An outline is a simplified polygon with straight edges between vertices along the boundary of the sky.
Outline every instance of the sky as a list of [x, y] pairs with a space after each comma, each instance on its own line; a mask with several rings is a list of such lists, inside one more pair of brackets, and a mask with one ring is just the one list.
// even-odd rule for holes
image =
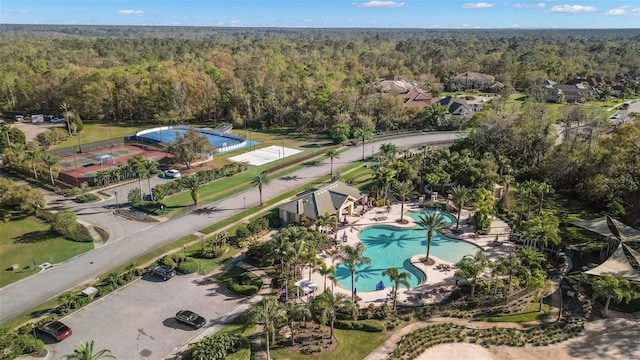
[[183, 26], [252, 27], [333, 28], [417, 28], [424, 29], [565, 28], [588, 28], [592, 29], [611, 28], [640, 28], [640, 0], [525, 0], [507, 1], [439, 0], [0, 0], [0, 24], [120, 25]]

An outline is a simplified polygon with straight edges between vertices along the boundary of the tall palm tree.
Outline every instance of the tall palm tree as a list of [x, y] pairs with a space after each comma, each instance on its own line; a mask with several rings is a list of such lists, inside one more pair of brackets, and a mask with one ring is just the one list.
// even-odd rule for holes
[[393, 298], [393, 310], [397, 309], [396, 308], [398, 291], [400, 285], [403, 285], [409, 289], [410, 285], [408, 281], [411, 277], [411, 274], [403, 271], [401, 272], [395, 267], [390, 267], [382, 272], [382, 276], [388, 276], [391, 281], [392, 281], [394, 285], [393, 290], [394, 297]]
[[400, 222], [403, 223], [404, 221], [404, 209], [405, 201], [410, 197], [413, 192], [413, 185], [411, 181], [407, 180], [408, 181], [398, 182], [395, 183], [394, 192], [396, 196], [400, 199], [401, 203], [401, 213]]
[[592, 279], [591, 284], [593, 288], [593, 298], [597, 298], [604, 296], [606, 300], [604, 311], [604, 317], [608, 317], [608, 310], [612, 299], [617, 303], [624, 301], [627, 303], [631, 300], [634, 294], [633, 290], [630, 288], [630, 284], [627, 280], [616, 278], [609, 274], [603, 274]]
[[539, 206], [538, 213], [541, 214], [543, 209], [544, 197], [545, 193], [553, 193], [554, 189], [548, 184], [545, 182], [538, 182], [533, 185], [533, 190], [537, 192], [539, 196]]
[[293, 274], [294, 279], [297, 279], [298, 273], [298, 267], [302, 265], [305, 261], [308, 255], [309, 248], [307, 244], [303, 239], [299, 239], [293, 243], [291, 248], [289, 251], [289, 255], [291, 259], [293, 266], [294, 276]]
[[260, 202], [260, 206], [263, 206], [263, 200], [262, 193], [263, 187], [267, 186], [269, 185], [271, 181], [267, 174], [265, 172], [261, 172], [257, 174], [251, 179], [252, 186], [254, 187], [258, 187], [259, 193]]
[[336, 294], [326, 291], [317, 298], [318, 304], [321, 310], [321, 320], [323, 324], [329, 321], [330, 327], [330, 338], [333, 339], [334, 335], [334, 326], [338, 313], [343, 312], [351, 312], [355, 311], [356, 307], [352, 300], [349, 300], [347, 296], [341, 293]]
[[65, 121], [67, 125], [69, 136], [71, 136], [71, 130], [69, 118], [68, 114], [68, 110], [70, 106], [68, 103], [63, 102], [60, 106], [59, 108], [65, 112]]
[[335, 266], [331, 265], [331, 266], [326, 264], [325, 262], [321, 262], [318, 271], [319, 274], [324, 277], [324, 286], [323, 291], [327, 291], [327, 277], [333, 275], [335, 275], [336, 271], [336, 270]]
[[507, 271], [509, 276], [507, 290], [507, 297], [510, 295], [513, 276], [522, 270], [524, 267], [520, 258], [516, 253], [509, 253], [509, 255], [500, 259], [500, 263]]
[[366, 160], [365, 159], [365, 145], [366, 141], [371, 139], [372, 137], [372, 131], [367, 128], [363, 127], [359, 128], [354, 131], [354, 138], [355, 138], [362, 141], [362, 161]]
[[309, 309], [306, 305], [294, 303], [287, 303], [285, 306], [285, 315], [289, 326], [291, 331], [291, 346], [295, 345], [295, 335], [296, 331], [295, 324], [298, 321], [305, 321], [311, 318], [311, 313]]
[[453, 201], [458, 210], [456, 221], [456, 226], [455, 230], [457, 231], [459, 227], [459, 223], [461, 215], [462, 210], [466, 201], [469, 200], [471, 193], [467, 187], [459, 185], [455, 185], [457, 186], [452, 187], [451, 192], [453, 199]]
[[420, 215], [416, 223], [417, 227], [418, 227], [422, 230], [426, 230], [427, 234], [427, 249], [425, 262], [428, 263], [429, 259], [430, 252], [434, 231], [437, 231], [447, 227], [448, 223], [447, 224], [446, 218], [437, 212], [431, 212], [426, 214]]
[[144, 192], [142, 188], [141, 181], [143, 178], [147, 177], [149, 170], [146, 163], [144, 158], [140, 155], [135, 155], [126, 162], [130, 165], [132, 171], [134, 172], [137, 177], [137, 180], [140, 188], [141, 200], [144, 200]]
[[489, 190], [480, 188], [475, 190], [474, 195], [476, 203], [475, 204], [475, 209], [474, 218], [476, 226], [477, 232], [488, 231], [491, 225], [491, 217], [495, 212], [494, 208], [495, 200], [491, 191]]
[[282, 232], [278, 232], [272, 236], [273, 256], [279, 261], [280, 265], [280, 271], [284, 272], [285, 268], [285, 264], [289, 258], [292, 245], [288, 237]]
[[382, 155], [387, 161], [393, 161], [396, 155], [397, 151], [397, 146], [391, 143], [383, 143], [385, 144], [381, 144], [380, 148], [379, 148]]
[[38, 174], [36, 168], [36, 162], [41, 159], [42, 155], [42, 151], [38, 149], [34, 150], [27, 150], [26, 153], [26, 157], [31, 163], [34, 174], [35, 179], [38, 179]]
[[386, 207], [389, 190], [394, 180], [394, 172], [389, 168], [384, 167], [380, 167], [375, 171], [373, 175], [376, 186], [382, 192], [383, 196], [383, 203]]
[[55, 186], [55, 184], [53, 172], [53, 167], [58, 163], [59, 159], [58, 157], [48, 154], [43, 154], [42, 159], [49, 172], [50, 176], [51, 183]]
[[270, 335], [275, 333], [275, 328], [278, 323], [286, 319], [286, 315], [285, 311], [280, 305], [274, 296], [266, 296], [256, 303], [251, 305], [248, 310], [248, 317], [254, 322], [263, 325], [266, 338], [266, 345], [267, 359], [271, 360], [270, 353], [271, 338]]
[[485, 254], [483, 250], [478, 250], [474, 256], [468, 255], [464, 257], [461, 261], [457, 263], [458, 270], [455, 272], [455, 276], [467, 279], [471, 278], [471, 292], [470, 296], [473, 298], [475, 295], [475, 289], [477, 281], [477, 277], [484, 271], [488, 264], [488, 261]]
[[194, 205], [197, 205], [199, 200], [199, 192], [201, 184], [197, 176], [198, 175], [191, 175], [189, 176], [183, 177], [179, 180], [186, 188], [190, 190], [190, 194], [193, 201], [194, 201]]
[[489, 261], [488, 263], [488, 267], [489, 267], [491, 271], [491, 275], [493, 279], [494, 283], [493, 297], [495, 301], [495, 299], [497, 294], [499, 280], [499, 276], [507, 272], [508, 269], [502, 261]]
[[333, 224], [337, 219], [338, 218], [334, 216], [329, 213], [329, 211], [327, 211], [323, 214], [318, 216], [316, 220], [316, 230], [319, 230], [320, 227], [323, 227], [323, 232], [327, 233], [327, 228]]
[[349, 245], [341, 247], [335, 258], [345, 263], [348, 267], [351, 274], [351, 298], [353, 302], [355, 298], [354, 290], [355, 288], [355, 277], [356, 267], [359, 265], [371, 264], [371, 259], [363, 255], [365, 248], [362, 243], [358, 243], [355, 247], [349, 246]]
[[333, 178], [333, 168], [334, 158], [337, 159], [339, 159], [340, 158], [339, 153], [336, 149], [332, 148], [331, 147], [325, 154], [326, 156], [330, 158], [331, 169], [331, 173], [330, 175], [332, 180]]
[[82, 343], [74, 348], [73, 354], [65, 355], [63, 359], [70, 360], [93, 360], [106, 359], [108, 358], [113, 359], [117, 358], [112, 355], [110, 350], [106, 349], [100, 350], [94, 353], [94, 341], [93, 341]]

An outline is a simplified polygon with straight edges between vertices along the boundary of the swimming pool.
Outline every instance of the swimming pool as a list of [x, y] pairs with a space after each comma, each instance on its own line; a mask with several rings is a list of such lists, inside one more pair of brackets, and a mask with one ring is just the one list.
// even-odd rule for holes
[[[194, 128], [202, 135], [206, 136], [218, 153], [227, 152], [245, 147], [259, 144], [258, 142], [250, 141], [240, 136], [215, 131], [207, 129], [198, 128]], [[174, 142], [178, 135], [183, 136], [189, 127], [185, 126], [165, 126], [141, 131], [132, 136], [132, 138], [150, 144], [169, 143]]]
[[[360, 240], [365, 246], [364, 256], [371, 258], [371, 264], [358, 266], [355, 275], [355, 286], [358, 291], [374, 291], [378, 282], [382, 280], [386, 288], [392, 287], [393, 283], [385, 276], [381, 273], [390, 267], [396, 267], [401, 271], [409, 272], [411, 276], [409, 282], [412, 288], [424, 281], [424, 274], [410, 263], [408, 259], [417, 254], [426, 254], [427, 243], [425, 230], [418, 230], [414, 228], [403, 228], [392, 226], [381, 225], [367, 228], [361, 231], [359, 235]], [[436, 232], [433, 236], [430, 255], [455, 263], [459, 262], [464, 256], [475, 254], [480, 248], [467, 242], [446, 237]], [[351, 289], [351, 275], [346, 265], [340, 263], [336, 268], [336, 276], [339, 285], [347, 289]], [[420, 212], [410, 212], [409, 216], [415, 220], [421, 215], [432, 210]], [[453, 216], [447, 213], [442, 213], [451, 225], [455, 220]]]

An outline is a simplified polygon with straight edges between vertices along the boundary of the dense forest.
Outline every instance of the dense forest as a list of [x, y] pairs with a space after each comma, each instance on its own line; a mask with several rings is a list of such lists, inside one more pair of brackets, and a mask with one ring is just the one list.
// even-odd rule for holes
[[[502, 96], [516, 91], [533, 94], [546, 79], [562, 82], [577, 78], [605, 77], [622, 83], [628, 96], [640, 93], [640, 34], [635, 30], [472, 30], [276, 29], [242, 29], [163, 27], [32, 26], [0, 25], [0, 109], [34, 113], [58, 114], [62, 103], [84, 120], [134, 123], [201, 123], [212, 120], [265, 129], [275, 126], [287, 126], [311, 133], [327, 133], [338, 124], [373, 131], [434, 128], [428, 120], [430, 109], [404, 107], [401, 97], [380, 93], [375, 86], [381, 77], [392, 75], [417, 81], [420, 87], [438, 94], [446, 82], [460, 72], [475, 71], [490, 74], [505, 85]], [[606, 121], [575, 105], [552, 117], [546, 107], [532, 96], [518, 109], [507, 108], [504, 102], [494, 101], [463, 126], [474, 128], [469, 138], [452, 156], [465, 155], [502, 177], [508, 176], [519, 183], [532, 178], [546, 183], [637, 224], [640, 211], [640, 127], [637, 120], [611, 132]], [[564, 127], [562, 146], [555, 146], [557, 124]], [[583, 130], [571, 130], [576, 122]]]

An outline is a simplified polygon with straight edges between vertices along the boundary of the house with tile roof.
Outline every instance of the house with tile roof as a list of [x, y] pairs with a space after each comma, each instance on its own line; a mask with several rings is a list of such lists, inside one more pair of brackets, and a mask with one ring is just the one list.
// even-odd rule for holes
[[501, 90], [504, 86], [503, 84], [495, 80], [495, 77], [491, 75], [475, 72], [465, 72], [457, 74], [447, 85], [448, 90], [475, 90], [497, 92]]
[[439, 98], [433, 96], [431, 93], [417, 89], [413, 89], [402, 95], [405, 108], [406, 107], [425, 107], [430, 106], [437, 102], [438, 102]]
[[337, 181], [317, 189], [311, 189], [297, 196], [296, 199], [278, 207], [279, 215], [283, 225], [287, 225], [293, 223], [299, 223], [303, 217], [314, 220], [327, 212], [341, 219], [344, 215], [353, 214], [356, 205], [364, 204], [367, 200], [367, 192], [358, 189], [341, 182]]
[[560, 103], [565, 102], [572, 103], [583, 102], [585, 96], [596, 98], [598, 97], [598, 91], [588, 84], [588, 83], [577, 79], [564, 84], [559, 84], [550, 80], [544, 81], [543, 88], [547, 91], [545, 98], [548, 101]]

